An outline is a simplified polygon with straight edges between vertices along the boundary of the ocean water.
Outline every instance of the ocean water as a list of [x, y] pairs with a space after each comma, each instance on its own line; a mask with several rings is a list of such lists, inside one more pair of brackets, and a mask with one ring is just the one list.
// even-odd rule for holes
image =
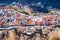
[[24, 5], [28, 5], [30, 7], [35, 11], [44, 12], [48, 12], [48, 10], [52, 8], [60, 10], [60, 0], [0, 0], [0, 4], [6, 4], [4, 5], [12, 4], [14, 2], [22, 4], [24, 7]]

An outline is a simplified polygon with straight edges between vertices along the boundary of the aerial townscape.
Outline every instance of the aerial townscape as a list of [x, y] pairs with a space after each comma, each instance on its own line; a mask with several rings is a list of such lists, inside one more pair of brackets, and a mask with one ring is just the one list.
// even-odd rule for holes
[[22, 7], [23, 6], [20, 6], [17, 4], [13, 5], [7, 6], [0, 6], [0, 40], [60, 40], [60, 10], [52, 9], [48, 10], [50, 11], [46, 13], [42, 12], [33, 11], [30, 7], [26, 5]]

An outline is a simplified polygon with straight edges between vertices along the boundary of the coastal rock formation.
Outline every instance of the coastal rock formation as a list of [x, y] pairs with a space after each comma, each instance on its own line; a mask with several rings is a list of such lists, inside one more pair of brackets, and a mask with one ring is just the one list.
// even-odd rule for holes
[[60, 30], [56, 30], [58, 31], [52, 31], [48, 36], [48, 40], [60, 40]]

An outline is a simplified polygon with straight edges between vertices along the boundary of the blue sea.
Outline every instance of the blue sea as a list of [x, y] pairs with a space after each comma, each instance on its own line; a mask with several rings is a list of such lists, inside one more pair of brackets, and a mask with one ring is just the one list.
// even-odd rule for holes
[[0, 0], [0, 4], [8, 5], [14, 3], [18, 3], [24, 6], [27, 5], [35, 11], [42, 12], [48, 12], [48, 10], [52, 8], [60, 10], [60, 0]]

